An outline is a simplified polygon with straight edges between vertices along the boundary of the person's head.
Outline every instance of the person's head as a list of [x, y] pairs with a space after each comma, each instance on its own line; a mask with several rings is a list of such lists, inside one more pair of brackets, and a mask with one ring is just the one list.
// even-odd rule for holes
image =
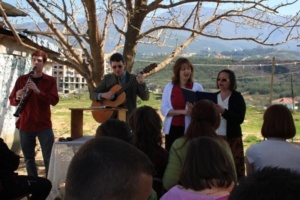
[[68, 169], [66, 181], [65, 195], [65, 199], [68, 200], [94, 199], [101, 200], [111, 199], [116, 200], [146, 200], [151, 196], [152, 188], [152, 181], [153, 167], [151, 162], [148, 157], [134, 146], [118, 139], [107, 137], [102, 137], [89, 140], [84, 144], [74, 156]]
[[181, 83], [181, 82], [192, 83], [194, 70], [192, 63], [186, 58], [178, 58], [175, 62], [173, 66], [173, 72], [172, 83], [175, 85], [177, 85]]
[[132, 132], [130, 125], [126, 122], [122, 121], [118, 119], [109, 119], [105, 121], [100, 125], [99, 125], [96, 131], [96, 137], [102, 137], [104, 136], [117, 138], [125, 141], [132, 144], [133, 143], [134, 135]]
[[48, 57], [46, 53], [44, 51], [40, 50], [37, 50], [32, 53], [32, 66], [35, 67], [35, 71], [39, 73], [43, 71], [43, 67], [44, 67], [47, 61]]
[[261, 131], [262, 136], [266, 138], [271, 137], [281, 138], [286, 139], [292, 138], [296, 135], [296, 130], [292, 114], [291, 112], [286, 106], [278, 104], [274, 104], [267, 108], [267, 109], [264, 114], [263, 119], [263, 123]]
[[185, 159], [180, 177], [180, 182], [183, 187], [187, 189], [191, 189], [197, 191], [213, 187], [226, 188], [233, 185], [236, 182], [235, 177], [235, 168], [228, 153], [226, 153], [226, 150], [220, 145], [219, 141], [209, 137], [201, 137], [192, 140], [188, 148], [187, 154]]
[[162, 125], [162, 120], [156, 110], [149, 106], [143, 106], [134, 110], [128, 120], [134, 134], [135, 139], [134, 143], [137, 147], [145, 152], [149, 151], [149, 153], [162, 144], [162, 131], [161, 133]]
[[186, 133], [184, 137], [188, 140], [201, 136], [218, 137], [215, 131], [219, 128], [220, 122], [220, 115], [217, 110], [216, 106], [213, 102], [209, 100], [204, 99], [199, 101], [193, 106], [191, 113], [191, 121], [187, 129]]
[[120, 76], [124, 73], [126, 65], [125, 62], [123, 55], [119, 53], [114, 53], [110, 58], [110, 65], [113, 72], [116, 76]]
[[228, 90], [233, 91], [237, 89], [237, 84], [235, 74], [232, 70], [226, 69], [222, 69], [218, 74], [216, 82], [217, 88], [221, 90]]
[[241, 180], [237, 186], [233, 189], [229, 197], [229, 200], [271, 200], [278, 199], [291, 200], [300, 199], [300, 174], [296, 172], [289, 169], [274, 168], [270, 167], [266, 167], [258, 171], [253, 174], [248, 176], [243, 180]]

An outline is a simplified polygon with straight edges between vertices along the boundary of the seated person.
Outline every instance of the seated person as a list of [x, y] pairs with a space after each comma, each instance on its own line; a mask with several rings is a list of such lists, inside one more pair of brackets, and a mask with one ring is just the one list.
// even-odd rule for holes
[[40, 177], [26, 176], [19, 175], [13, 171], [18, 169], [19, 164], [20, 160], [20, 157], [10, 150], [1, 137], [0, 140], [0, 199], [14, 199], [19, 197], [32, 195], [31, 196], [30, 200], [42, 200], [46, 199], [52, 187], [51, 183], [48, 179]]
[[277, 200], [275, 199], [282, 200], [293, 200], [300, 199], [300, 174], [295, 171], [288, 169], [273, 167], [266, 167], [257, 171], [253, 174], [247, 176], [244, 180], [240, 181], [238, 185], [233, 189], [229, 197], [229, 200]]
[[118, 200], [148, 200], [152, 192], [152, 183], [153, 167], [151, 162], [145, 154], [132, 145], [118, 139], [104, 136], [104, 137], [95, 138], [88, 141], [84, 144], [74, 156], [69, 167], [66, 180], [65, 196], [65, 200], [80, 200], [84, 199], [93, 200], [105, 200], [109, 199]]
[[235, 168], [230, 156], [226, 152], [217, 140], [210, 137], [201, 137], [194, 139], [190, 142], [180, 177], [180, 185], [177, 185], [170, 189], [161, 199], [162, 200], [226, 200], [234, 186], [236, 181], [236, 173]]
[[163, 178], [163, 185], [166, 190], [168, 190], [179, 183], [180, 176], [188, 147], [191, 140], [197, 138], [205, 136], [213, 138], [217, 140], [231, 159], [233, 166], [234, 162], [230, 147], [226, 141], [216, 134], [216, 130], [219, 126], [220, 122], [220, 115], [216, 108], [216, 104], [209, 100], [199, 100], [193, 107], [191, 111], [191, 121], [184, 136], [175, 140], [171, 147], [169, 154], [169, 158], [167, 166]]
[[300, 146], [286, 141], [286, 139], [290, 139], [294, 137], [296, 133], [296, 130], [292, 114], [288, 108], [283, 105], [276, 104], [270, 106], [265, 112], [263, 118], [263, 123], [261, 133], [265, 140], [248, 148], [246, 152], [246, 164], [247, 174], [249, 175], [267, 166], [283, 168], [290, 169], [294, 170], [300, 173]]
[[126, 122], [122, 121], [118, 119], [109, 119], [105, 121], [100, 125], [99, 126], [96, 131], [96, 137], [100, 137], [104, 136], [117, 138], [132, 144], [133, 143], [134, 135], [132, 132], [130, 125]]
[[154, 176], [161, 179], [164, 173], [165, 169], [167, 165], [168, 157], [168, 153], [162, 146], [162, 121], [156, 110], [149, 106], [143, 106], [134, 110], [132, 114], [129, 118], [128, 121], [133, 130], [134, 136], [134, 145], [142, 151], [149, 157], [153, 164], [155, 168], [156, 172]]

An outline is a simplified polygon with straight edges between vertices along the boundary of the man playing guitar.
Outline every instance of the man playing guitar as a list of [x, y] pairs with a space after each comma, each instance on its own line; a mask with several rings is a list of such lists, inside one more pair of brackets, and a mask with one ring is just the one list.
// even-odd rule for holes
[[[137, 99], [137, 95], [143, 100], [149, 100], [149, 91], [144, 81], [143, 74], [133, 75], [126, 71], [126, 65], [123, 56], [119, 53], [114, 53], [110, 58], [110, 65], [113, 73], [105, 75], [102, 80], [100, 84], [94, 90], [90, 95], [90, 99], [95, 102], [99, 102], [106, 106], [104, 102], [108, 102], [108, 105], [114, 107], [120, 107], [128, 109], [127, 118], [136, 107]], [[117, 91], [113, 89], [117, 84], [121, 91]], [[123, 93], [123, 98], [121, 93]]]

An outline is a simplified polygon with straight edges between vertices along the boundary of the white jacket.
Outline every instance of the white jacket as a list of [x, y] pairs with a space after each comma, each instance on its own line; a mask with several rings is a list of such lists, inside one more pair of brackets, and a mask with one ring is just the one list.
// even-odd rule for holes
[[[172, 111], [173, 107], [171, 101], [171, 95], [173, 87], [173, 83], [169, 82], [171, 83], [166, 84], [166, 85], [163, 91], [161, 107], [161, 113], [165, 118], [164, 122], [163, 131], [165, 134], [169, 134], [169, 132], [173, 116], [167, 116], [167, 115], [171, 109]], [[197, 91], [203, 91], [203, 88], [201, 84], [194, 82], [193, 81], [193, 86], [192, 90]], [[186, 114], [185, 119], [185, 132], [190, 122], [190, 116], [187, 116]]]

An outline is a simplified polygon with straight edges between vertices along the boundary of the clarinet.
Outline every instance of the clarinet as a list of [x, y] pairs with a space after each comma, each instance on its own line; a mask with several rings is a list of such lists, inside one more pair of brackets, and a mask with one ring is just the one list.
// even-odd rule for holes
[[19, 117], [22, 110], [21, 110], [24, 105], [23, 104], [29, 90], [27, 86], [27, 84], [32, 78], [36, 69], [36, 67], [33, 67], [32, 71], [29, 74], [29, 78], [28, 78], [24, 88], [24, 92], [21, 99], [15, 112], [13, 115], [13, 116], [18, 117]]

